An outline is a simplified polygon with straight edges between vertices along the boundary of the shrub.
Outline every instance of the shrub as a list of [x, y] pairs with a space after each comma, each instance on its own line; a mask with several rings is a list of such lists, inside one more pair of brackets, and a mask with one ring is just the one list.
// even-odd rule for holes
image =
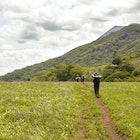
[[120, 65], [120, 71], [126, 71], [131, 73], [131, 71], [132, 73], [134, 69], [135, 69], [133, 65], [129, 63], [122, 63], [124, 64]]
[[121, 60], [120, 57], [117, 57], [113, 59], [112, 64], [116, 65], [120, 65], [121, 64]]
[[140, 68], [139, 68], [135, 70], [134, 70], [133, 74], [135, 77], [140, 75]]
[[124, 81], [128, 79], [130, 76], [131, 78], [131, 74], [129, 72], [125, 71], [117, 71], [113, 73], [104, 80], [107, 81], [113, 81], [111, 82], [118, 81]]
[[102, 75], [104, 79], [108, 77], [110, 75], [115, 71], [115, 67], [113, 66], [106, 66], [101, 73], [102, 73]]

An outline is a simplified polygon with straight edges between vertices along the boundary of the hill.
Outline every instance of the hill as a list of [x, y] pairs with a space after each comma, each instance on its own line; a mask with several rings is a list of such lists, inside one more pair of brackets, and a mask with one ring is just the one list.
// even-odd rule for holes
[[124, 26], [115, 26], [103, 34], [100, 38], [106, 37], [107, 36], [114, 32], [121, 30]]
[[22, 69], [16, 70], [1, 77], [1, 80], [7, 81], [20, 80], [30, 80], [36, 73], [37, 72], [42, 70], [46, 70], [52, 67], [54, 63], [58, 63], [71, 64], [75, 65], [78, 64], [82, 66], [87, 66], [85, 67], [109, 64], [111, 63], [113, 58], [114, 52], [123, 59], [127, 59], [128, 60], [136, 65], [140, 63], [140, 24], [134, 24], [127, 26], [122, 28], [122, 27], [117, 30], [112, 32], [110, 29], [109, 34], [102, 36], [98, 39], [97, 40], [87, 44], [78, 47], [74, 49], [59, 57], [52, 59], [50, 59], [44, 62], [30, 66], [27, 67]]
[[97, 39], [97, 40], [85, 45], [79, 47], [73, 50], [58, 58], [58, 62], [62, 62], [67, 64], [71, 63], [72, 64], [79, 64], [85, 66], [93, 66], [98, 65], [107, 64], [112, 62], [113, 53], [116, 52], [117, 54], [118, 55], [122, 57], [130, 56], [134, 55], [140, 51], [140, 25], [138, 24], [132, 24], [134, 25], [127, 26], [116, 32], [114, 32], [107, 36], [102, 38]]

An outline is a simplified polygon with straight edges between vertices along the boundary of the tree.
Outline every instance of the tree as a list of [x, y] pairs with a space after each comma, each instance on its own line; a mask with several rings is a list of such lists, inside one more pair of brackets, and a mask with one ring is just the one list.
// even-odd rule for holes
[[121, 64], [121, 60], [120, 57], [117, 57], [113, 59], [112, 64], [117, 65], [117, 66]]
[[121, 64], [121, 60], [119, 56], [117, 55], [117, 51], [114, 51], [113, 54], [113, 59], [112, 64], [117, 65], [117, 66]]
[[44, 70], [37, 73], [31, 80], [34, 81], [69, 81], [74, 79], [77, 74], [81, 75], [83, 74], [82, 69], [82, 67], [78, 66], [69, 65], [63, 64], [55, 64], [55, 67], [51, 68], [48, 70]]
[[58, 80], [59, 81], [67, 81], [68, 74], [67, 67], [65, 64], [58, 64], [56, 67], [55, 71], [56, 75], [56, 77]]
[[112, 82], [117, 81], [123, 81], [127, 79], [132, 76], [129, 72], [125, 71], [117, 71], [113, 73], [106, 78], [105, 81], [109, 82], [110, 81]]
[[46, 75], [47, 71], [45, 70], [37, 72], [36, 76], [33, 76], [35, 77], [30, 80], [32, 81], [46, 81], [47, 73]]
[[83, 72], [82, 67], [81, 67], [78, 65], [74, 67], [70, 70], [71, 80], [73, 80], [77, 74], [81, 76], [82, 74], [83, 76]]
[[113, 66], [109, 66], [111, 65], [104, 67], [101, 73], [102, 73], [103, 78], [105, 79], [106, 78], [110, 75], [115, 71], [115, 67]]
[[129, 63], [122, 63], [120, 66], [120, 71], [126, 71], [132, 73], [134, 70], [135, 69], [133, 65]]
[[135, 69], [133, 73], [135, 77], [140, 75], [140, 68], [136, 68], [138, 69]]

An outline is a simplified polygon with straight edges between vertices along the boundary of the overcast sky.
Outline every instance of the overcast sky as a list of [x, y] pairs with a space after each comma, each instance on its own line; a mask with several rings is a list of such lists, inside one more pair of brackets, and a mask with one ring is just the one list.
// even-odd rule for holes
[[42, 62], [51, 58], [59, 56], [78, 46], [95, 40], [115, 25], [126, 26], [133, 23], [140, 23], [140, 0], [1, 0], [0, 3], [0, 75], [2, 75], [12, 71], [16, 69], [22, 68], [33, 64]]

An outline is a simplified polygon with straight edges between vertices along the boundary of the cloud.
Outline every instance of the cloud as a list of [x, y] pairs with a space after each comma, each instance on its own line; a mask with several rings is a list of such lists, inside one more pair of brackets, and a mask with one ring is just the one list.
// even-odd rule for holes
[[72, 0], [68, 1], [64, 0], [5, 0], [0, 2], [0, 60], [3, 60], [0, 64], [0, 75], [4, 74], [15, 69], [23, 67], [44, 61], [51, 58], [61, 55], [70, 50], [78, 46], [92, 41], [98, 38], [105, 32], [111, 28], [116, 25], [122, 25], [124, 26], [135, 22], [140, 23], [140, 4], [139, 0], [120, 0], [116, 1], [108, 0]]
[[107, 15], [112, 17], [120, 15], [122, 12], [122, 10], [118, 10], [117, 8], [113, 9], [110, 9], [107, 13]]
[[127, 10], [127, 12], [132, 13], [138, 13], [140, 10], [140, 1], [138, 0], [134, 3], [132, 3], [131, 8], [130, 6]]
[[35, 25], [31, 24], [33, 25], [28, 25], [23, 28], [20, 34], [19, 39], [19, 43], [21, 40], [22, 43], [27, 40], [39, 40], [40, 37], [39, 32], [39, 27], [38, 29]]
[[39, 25], [43, 26], [44, 29], [47, 30], [53, 31], [62, 30], [62, 27], [56, 24], [57, 23], [49, 22], [45, 22], [47, 23], [42, 23]]
[[99, 1], [95, 0], [79, 0], [77, 1], [81, 4], [85, 4], [88, 5], [100, 3], [99, 2], [103, 0], [97, 0]]
[[51, 31], [59, 31], [63, 30], [64, 31], [69, 30], [67, 31], [77, 30], [78, 28], [78, 26], [77, 25], [72, 23], [70, 24], [71, 23], [66, 23], [66, 21], [61, 22], [63, 21], [60, 22], [62, 23], [56, 23], [56, 21], [53, 22], [47, 21], [46, 22], [40, 23], [37, 24], [41, 26], [46, 30]]

